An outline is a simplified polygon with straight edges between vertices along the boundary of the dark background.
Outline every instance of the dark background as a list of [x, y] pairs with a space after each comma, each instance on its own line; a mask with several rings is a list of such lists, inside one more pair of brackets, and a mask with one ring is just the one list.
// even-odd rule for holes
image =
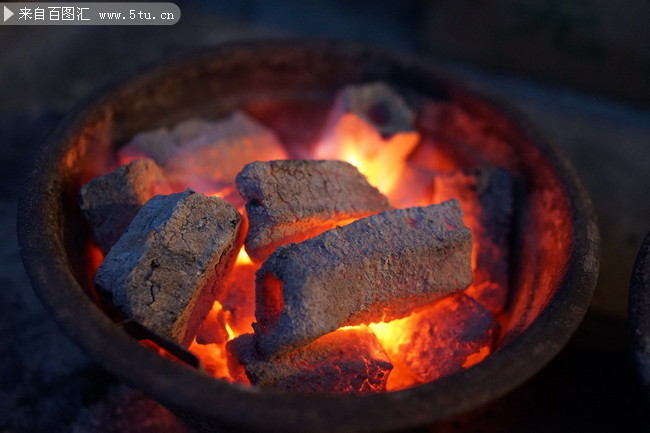
[[627, 289], [635, 256], [650, 225], [650, 3], [645, 1], [555, 0], [512, 0], [497, 2], [474, 0], [398, 1], [342, 0], [206, 1], [177, 2], [183, 13], [180, 23], [172, 27], [0, 27], [0, 318], [0, 432], [183, 432], [188, 430], [168, 412], [136, 391], [126, 388], [83, 355], [56, 327], [34, 295], [22, 267], [15, 234], [16, 203], [32, 161], [48, 133], [72, 106], [105, 82], [148, 61], [164, 58], [186, 49], [240, 39], [271, 36], [332, 38], [373, 44], [422, 56], [442, 65], [453, 74], [476, 83], [523, 111], [569, 156], [589, 190], [598, 214], [602, 239], [602, 264], [598, 286], [589, 313], [577, 334], [554, 361], [523, 387], [482, 409], [421, 431], [498, 432], [648, 431], [650, 425], [643, 415], [650, 410], [639, 393], [627, 328]]

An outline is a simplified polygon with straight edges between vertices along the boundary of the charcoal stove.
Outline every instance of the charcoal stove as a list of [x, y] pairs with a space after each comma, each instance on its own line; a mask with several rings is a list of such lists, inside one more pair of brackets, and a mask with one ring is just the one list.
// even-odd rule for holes
[[[60, 325], [80, 346], [107, 369], [148, 394], [203, 431], [226, 429], [257, 431], [388, 431], [419, 426], [468, 410], [505, 393], [528, 379], [560, 350], [582, 319], [594, 288], [598, 267], [598, 234], [590, 202], [569, 164], [528, 123], [494, 100], [449, 77], [436, 68], [412, 58], [374, 49], [337, 43], [264, 41], [228, 45], [199, 51], [143, 71], [102, 91], [71, 114], [50, 138], [38, 161], [20, 208], [19, 230], [22, 254], [33, 285]], [[367, 396], [302, 395], [259, 390], [210, 379], [198, 370], [161, 357], [139, 344], [133, 335], [143, 330], [132, 324], [118, 325], [93, 302], [86, 250], [87, 233], [75, 202], [78, 189], [101, 170], [101, 162], [118, 146], [137, 132], [198, 115], [222, 116], [242, 106], [253, 105], [260, 113], [282, 109], [301, 117], [300, 103], [312, 104], [331, 100], [334, 91], [344, 85], [385, 79], [431, 97], [451, 99], [479, 114], [508, 135], [529, 192], [517, 212], [515, 291], [508, 312], [509, 326], [499, 350], [476, 366], [431, 383], [401, 391]], [[285, 137], [299, 154], [298, 138]], [[282, 121], [292, 124], [292, 120], [278, 118], [278, 129], [282, 131]]]
[[646, 399], [646, 404], [650, 406], [650, 234], [648, 234], [645, 239], [640, 249], [635, 265], [630, 285], [629, 304], [629, 313], [632, 338], [637, 366], [643, 387]]

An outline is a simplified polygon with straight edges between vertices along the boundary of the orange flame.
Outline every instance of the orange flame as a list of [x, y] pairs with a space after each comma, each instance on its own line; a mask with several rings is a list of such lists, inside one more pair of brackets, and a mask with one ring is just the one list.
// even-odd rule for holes
[[243, 247], [240, 250], [236, 259], [236, 266], [239, 265], [253, 265], [253, 263], [249, 256]]
[[406, 164], [406, 159], [418, 143], [420, 133], [414, 132], [406, 132], [398, 133], [388, 138], [384, 138], [370, 125], [353, 113], [347, 113], [342, 116], [326, 138], [318, 145], [314, 156], [318, 159], [335, 159], [345, 161], [357, 167], [360, 172], [366, 176], [370, 184], [376, 187], [384, 194], [389, 194], [395, 187]]

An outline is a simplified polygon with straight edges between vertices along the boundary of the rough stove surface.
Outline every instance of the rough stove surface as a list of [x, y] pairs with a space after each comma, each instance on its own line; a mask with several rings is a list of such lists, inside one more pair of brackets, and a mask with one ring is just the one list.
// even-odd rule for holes
[[118, 308], [126, 318], [135, 320], [154, 331], [188, 347], [198, 328], [222, 289], [221, 281], [237, 254], [241, 217], [235, 208], [218, 197], [208, 197], [189, 190], [183, 193], [153, 197], [138, 213], [126, 233], [113, 247], [98, 270], [95, 279], [97, 289]]
[[391, 320], [410, 314], [414, 308], [428, 304], [448, 293], [464, 289], [472, 282], [472, 272], [470, 258], [472, 239], [469, 229], [463, 225], [461, 211], [457, 201], [451, 200], [442, 204], [389, 211], [359, 220], [349, 225], [331, 230], [301, 243], [282, 246], [275, 251], [256, 273], [256, 314], [257, 322], [254, 326], [260, 352], [267, 357], [277, 357], [343, 326]]

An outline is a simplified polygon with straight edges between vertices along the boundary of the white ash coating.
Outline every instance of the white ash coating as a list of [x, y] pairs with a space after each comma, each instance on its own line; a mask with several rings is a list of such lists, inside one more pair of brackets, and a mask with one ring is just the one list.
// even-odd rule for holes
[[97, 289], [119, 309], [125, 318], [135, 320], [155, 332], [188, 346], [221, 290], [224, 277], [234, 260], [239, 248], [239, 233], [242, 219], [236, 209], [221, 199], [204, 195], [188, 190], [182, 193], [155, 197], [145, 204], [135, 217], [128, 230], [113, 247], [96, 273], [95, 282]]

